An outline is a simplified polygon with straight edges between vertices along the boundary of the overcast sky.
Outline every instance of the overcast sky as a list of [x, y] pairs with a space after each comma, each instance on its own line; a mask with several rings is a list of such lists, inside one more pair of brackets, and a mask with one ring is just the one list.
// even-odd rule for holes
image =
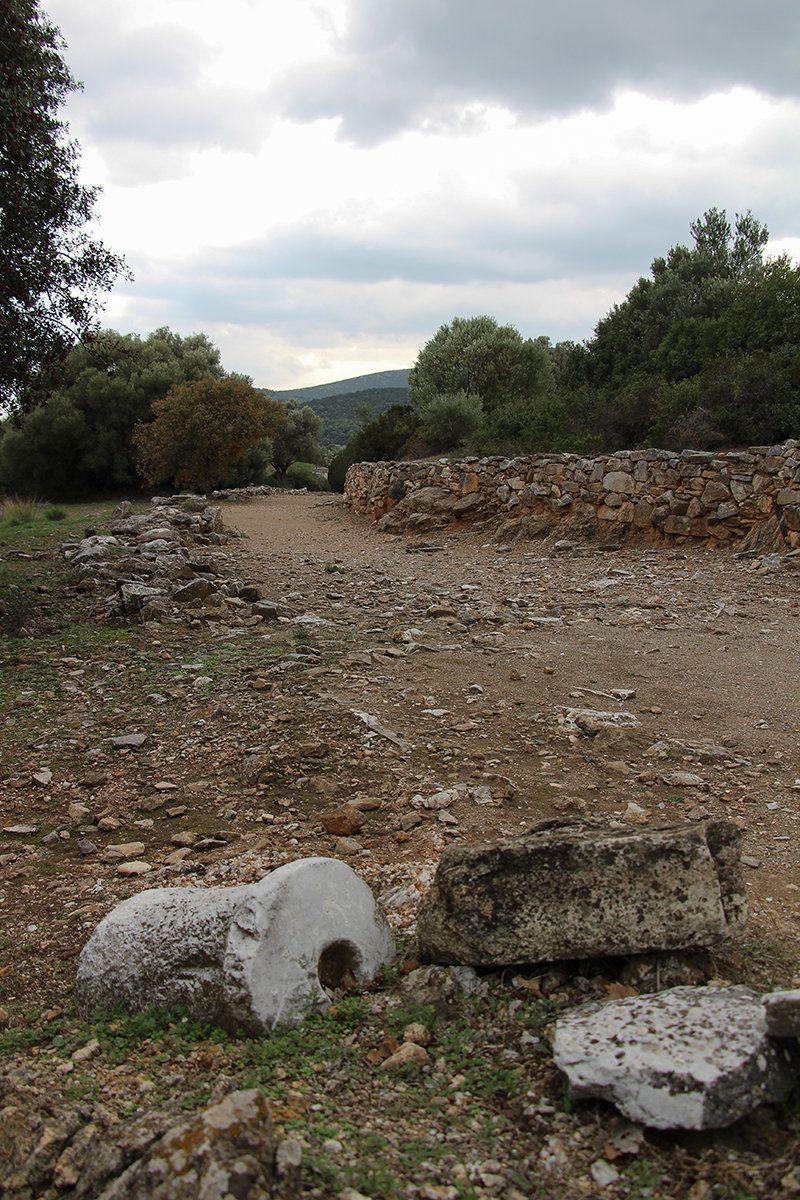
[[689, 241], [689, 222], [711, 206], [755, 213], [771, 230], [770, 250], [800, 254], [800, 2], [794, 0], [335, 0], [42, 0], [67, 41], [67, 61], [86, 89], [67, 106], [71, 131], [80, 141], [85, 182], [102, 185], [99, 232], [110, 247], [126, 256], [136, 281], [117, 287], [106, 308], [105, 324], [142, 334], [164, 323], [184, 334], [202, 329], [221, 347], [225, 368], [249, 373], [261, 386], [301, 386], [412, 363], [421, 345], [451, 317], [488, 313], [528, 335], [581, 339], [590, 335], [597, 320], [672, 243]]

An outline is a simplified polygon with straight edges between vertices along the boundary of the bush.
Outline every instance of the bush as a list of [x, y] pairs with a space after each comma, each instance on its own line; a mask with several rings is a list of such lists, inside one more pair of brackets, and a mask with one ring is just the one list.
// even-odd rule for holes
[[291, 464], [286, 471], [286, 479], [293, 488], [306, 488], [310, 491], [331, 491], [329, 483], [317, 473], [313, 464], [298, 461]]
[[47, 520], [53, 522], [60, 521], [66, 518], [67, 514], [66, 510], [58, 506], [52, 506], [45, 509], [44, 515]]
[[344, 481], [348, 467], [356, 462], [390, 460], [400, 457], [405, 446], [418, 430], [419, 420], [414, 410], [409, 405], [395, 405], [387, 409], [375, 420], [367, 424], [355, 435], [344, 449], [332, 459], [328, 473], [328, 480], [332, 490], [340, 493], [344, 491]]
[[480, 426], [483, 418], [483, 405], [480, 396], [461, 391], [436, 395], [418, 405], [418, 414], [422, 424], [422, 434], [433, 452], [449, 450], [462, 446], [470, 439]]
[[249, 448], [231, 470], [225, 480], [223, 487], [232, 488], [265, 484], [268, 479], [269, 470], [272, 460], [272, 441], [268, 438], [264, 438]]

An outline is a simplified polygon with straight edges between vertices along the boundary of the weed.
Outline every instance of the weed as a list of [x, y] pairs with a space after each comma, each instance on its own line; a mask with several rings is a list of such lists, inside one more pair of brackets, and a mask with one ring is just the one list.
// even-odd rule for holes
[[36, 499], [27, 499], [16, 497], [11, 497], [4, 501], [0, 510], [0, 521], [11, 527], [17, 527], [29, 524], [37, 519], [41, 515], [42, 507]]
[[667, 802], [672, 803], [678, 803], [682, 804], [686, 802], [686, 800], [684, 796], [680, 794], [672, 794], [666, 797]]
[[658, 1200], [661, 1195], [659, 1189], [662, 1179], [662, 1173], [648, 1158], [639, 1158], [630, 1164], [623, 1172], [626, 1182], [630, 1185], [629, 1200]]
[[50, 506], [44, 510], [45, 519], [52, 522], [58, 522], [64, 520], [67, 516], [67, 510], [59, 506]]

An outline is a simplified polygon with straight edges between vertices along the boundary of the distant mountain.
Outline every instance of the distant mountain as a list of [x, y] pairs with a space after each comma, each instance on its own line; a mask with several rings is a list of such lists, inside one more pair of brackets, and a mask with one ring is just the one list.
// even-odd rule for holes
[[292, 400], [310, 407], [322, 417], [320, 439], [323, 446], [344, 445], [361, 425], [360, 408], [366, 404], [375, 418], [391, 406], [408, 403], [408, 368], [378, 372], [326, 384], [288, 390], [260, 389], [269, 395], [280, 400]]
[[292, 399], [307, 403], [311, 400], [368, 390], [408, 388], [409, 368], [377, 372], [330, 383], [289, 390], [278, 390], [267, 388], [262, 388], [267, 394], [281, 400]]

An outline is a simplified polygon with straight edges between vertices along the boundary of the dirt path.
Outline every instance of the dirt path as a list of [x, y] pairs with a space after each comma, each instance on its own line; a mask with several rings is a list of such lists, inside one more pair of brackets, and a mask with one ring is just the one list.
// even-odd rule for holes
[[[758, 987], [798, 985], [800, 576], [786, 561], [746, 559], [694, 549], [617, 550], [524, 543], [505, 550], [473, 534], [444, 535], [434, 544], [387, 537], [332, 498], [289, 494], [226, 507], [226, 521], [243, 534], [217, 551], [223, 577], [257, 585], [278, 609], [263, 623], [236, 596], [138, 627], [94, 618], [104, 600], [70, 578], [56, 553], [44, 551], [25, 567], [45, 602], [37, 632], [0, 646], [0, 798], [0, 1089], [7, 1121], [0, 1131], [0, 1161], [13, 1163], [11, 1195], [74, 1194], [72, 1183], [106, 1161], [106, 1148], [138, 1144], [142, 1122], [162, 1125], [238, 1087], [260, 1087], [272, 1105], [278, 1135], [300, 1138], [304, 1160], [301, 1194], [311, 1200], [592, 1200], [787, 1200], [800, 1189], [798, 1101], [763, 1107], [728, 1130], [704, 1135], [642, 1132], [601, 1103], [567, 1104], [546, 1036], [559, 1011], [587, 997], [617, 996], [645, 983], [637, 958], [462, 977], [440, 968], [414, 973], [412, 932], [417, 901], [447, 843], [516, 833], [545, 818], [598, 815], [626, 826], [728, 816], [742, 827], [751, 916], [744, 939], [706, 963], [680, 961], [673, 983], [705, 980], [709, 972]], [[370, 883], [400, 938], [398, 963], [365, 993], [342, 996], [326, 1015], [263, 1039], [226, 1034], [173, 1014], [113, 1014], [83, 1022], [72, 1008], [76, 958], [98, 921], [121, 900], [147, 887], [246, 884], [288, 861], [316, 853], [344, 858]], [[422, 1022], [430, 1039], [428, 1064], [396, 1073], [382, 1067], [410, 1025]], [[629, 714], [629, 727], [590, 733], [569, 723], [570, 708]]]
[[[317, 681], [322, 707], [367, 710], [414, 746], [405, 754], [381, 739], [374, 739], [374, 757], [390, 762], [400, 802], [411, 792], [479, 780], [493, 787], [492, 806], [458, 801], [448, 811], [458, 824], [429, 824], [411, 835], [426, 858], [432, 841], [517, 832], [534, 821], [566, 814], [598, 814], [638, 823], [694, 818], [702, 813], [733, 818], [742, 827], [753, 923], [760, 931], [796, 937], [800, 889], [800, 573], [756, 560], [691, 548], [604, 551], [588, 547], [555, 552], [529, 542], [504, 550], [474, 534], [445, 535], [434, 552], [414, 551], [417, 542], [381, 535], [367, 519], [351, 515], [338, 499], [290, 496], [226, 509], [226, 519], [247, 536], [246, 553], [258, 562], [259, 583], [298, 614], [309, 613], [333, 624], [308, 627], [329, 659]], [[605, 732], [594, 738], [571, 734], [558, 721], [568, 707], [631, 712], [641, 728]], [[622, 702], [610, 696], [616, 689], [634, 694]]]

